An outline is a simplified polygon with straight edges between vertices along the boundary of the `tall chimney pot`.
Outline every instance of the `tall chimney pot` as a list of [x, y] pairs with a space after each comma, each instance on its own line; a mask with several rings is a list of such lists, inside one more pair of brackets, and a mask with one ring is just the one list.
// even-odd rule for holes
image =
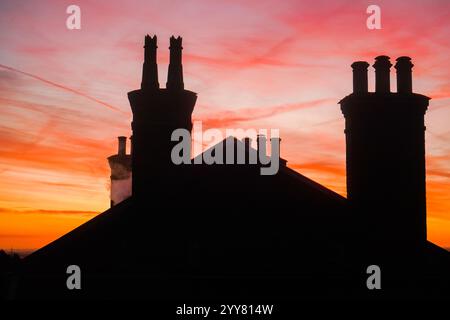
[[141, 89], [158, 89], [159, 87], [158, 77], [157, 62], [157, 39], [156, 34], [153, 38], [146, 34], [145, 38], [144, 53], [144, 58], [143, 71], [142, 76]]
[[126, 145], [127, 137], [123, 136], [119, 136], [118, 139], [118, 155], [121, 156], [125, 156], [126, 154]]
[[351, 66], [353, 70], [353, 92], [356, 93], [367, 93], [368, 91], [368, 69], [369, 65], [367, 62], [363, 61], [355, 61]]
[[396, 59], [396, 63], [395, 67], [397, 74], [397, 93], [412, 93], [412, 67], [414, 66], [411, 62], [411, 57], [403, 56]]
[[179, 35], [176, 39], [173, 35], [170, 39], [170, 58], [168, 72], [168, 76], [166, 86], [167, 89], [172, 90], [184, 90], [183, 74], [182, 61], [182, 39]]
[[382, 56], [375, 57], [375, 62], [373, 66], [375, 69], [375, 77], [376, 77], [375, 81], [376, 85], [375, 85], [377, 93], [390, 93], [390, 68], [392, 65], [388, 56]]

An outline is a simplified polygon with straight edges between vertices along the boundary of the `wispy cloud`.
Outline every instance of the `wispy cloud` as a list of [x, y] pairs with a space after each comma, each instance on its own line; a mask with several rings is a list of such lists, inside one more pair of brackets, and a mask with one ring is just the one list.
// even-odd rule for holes
[[27, 76], [40, 81], [47, 84], [66, 91], [83, 97], [103, 106], [111, 110], [124, 114], [129, 114], [123, 111], [119, 108], [84, 93], [80, 91], [52, 81], [48, 80], [36, 75], [23, 71], [17, 69], [6, 65], [0, 64], [0, 68], [2, 68], [14, 72]]
[[260, 119], [272, 117], [272, 116], [285, 113], [307, 108], [311, 108], [334, 102], [334, 99], [318, 99], [318, 100], [288, 104], [269, 107], [257, 108], [238, 108], [238, 111], [219, 111], [210, 116], [199, 117], [197, 120], [202, 120], [206, 128], [224, 128], [231, 127], [239, 123], [250, 121], [255, 121]]

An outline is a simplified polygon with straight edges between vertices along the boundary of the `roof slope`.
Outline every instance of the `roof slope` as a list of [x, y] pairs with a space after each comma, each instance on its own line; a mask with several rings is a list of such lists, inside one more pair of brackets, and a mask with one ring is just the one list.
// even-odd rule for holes
[[[112, 297], [173, 297], [178, 294], [182, 297], [203, 297], [206, 292], [216, 297], [228, 294], [233, 297], [240, 294], [265, 297], [282, 294], [288, 297], [318, 295], [361, 296], [361, 279], [357, 275], [376, 259], [371, 246], [358, 219], [363, 213], [350, 211], [345, 198], [289, 168], [282, 161], [278, 174], [271, 176], [260, 175], [260, 165], [185, 165], [185, 171], [174, 183], [170, 194], [162, 192], [159, 186], [148, 186], [148, 198], [140, 201], [132, 197], [113, 207], [27, 257], [25, 263], [22, 291], [25, 297], [45, 295], [63, 297], [70, 294], [61, 283], [65, 283], [67, 266], [74, 264], [79, 265], [85, 277], [88, 289], [76, 294], [99, 298]], [[439, 294], [449, 287], [448, 282], [449, 253], [428, 242], [423, 255], [413, 258], [422, 266], [410, 270], [425, 270], [424, 277], [414, 277], [409, 274], [402, 274], [406, 281], [420, 281], [418, 288], [431, 288]], [[405, 258], [400, 247], [393, 256], [383, 257], [385, 265], [398, 266]], [[236, 148], [246, 148], [238, 139], [228, 137], [214, 147], [221, 148], [231, 139], [235, 142]], [[237, 288], [243, 292], [236, 293]]]

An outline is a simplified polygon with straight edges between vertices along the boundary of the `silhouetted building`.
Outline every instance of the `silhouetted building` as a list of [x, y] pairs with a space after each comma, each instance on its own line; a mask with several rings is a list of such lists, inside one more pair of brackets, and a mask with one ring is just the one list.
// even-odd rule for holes
[[110, 180], [111, 178], [110, 193], [110, 205], [111, 207], [128, 198], [131, 196], [131, 154], [126, 154], [126, 144], [127, 138], [124, 136], [120, 136], [118, 139], [118, 154], [108, 157], [108, 162], [111, 169], [111, 173]]
[[[145, 37], [145, 60], [141, 89], [128, 94], [133, 113], [132, 168], [132, 196], [27, 257], [20, 284], [19, 297], [102, 298], [203, 299], [249, 298], [282, 299], [337, 297], [341, 298], [450, 297], [450, 253], [426, 241], [425, 175], [424, 152], [424, 115], [429, 98], [412, 93], [411, 68], [410, 58], [397, 58], [398, 93], [391, 93], [389, 82], [389, 58], [382, 56], [376, 58], [376, 92], [368, 93], [368, 62], [353, 63], [354, 92], [340, 101], [346, 124], [348, 200], [286, 166], [286, 161], [281, 158], [279, 172], [274, 175], [260, 175], [261, 163], [238, 165], [174, 165], [171, 160], [171, 133], [178, 128], [192, 129], [191, 116], [198, 95], [184, 89], [181, 59], [181, 37], [170, 39], [170, 63], [166, 90], [159, 88], [156, 64], [156, 37]], [[246, 159], [256, 155], [247, 138], [242, 141], [229, 137], [212, 148], [224, 148], [224, 153], [234, 150], [232, 157], [243, 151]], [[70, 291], [65, 288], [66, 267], [75, 263], [82, 269], [83, 289]], [[366, 287], [367, 267], [374, 264], [381, 266], [382, 291], [370, 290]]]

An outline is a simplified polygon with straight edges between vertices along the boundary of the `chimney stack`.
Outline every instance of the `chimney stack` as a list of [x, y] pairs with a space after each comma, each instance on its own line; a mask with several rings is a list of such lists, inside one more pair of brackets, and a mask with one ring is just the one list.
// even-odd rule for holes
[[353, 70], [353, 93], [367, 93], [368, 91], [368, 69], [369, 65], [367, 62], [363, 61], [355, 61], [351, 66]]
[[176, 39], [173, 35], [170, 39], [170, 58], [166, 88], [170, 90], [184, 90], [183, 76], [182, 61], [182, 39], [179, 35]]
[[110, 193], [110, 205], [111, 207], [131, 196], [131, 176], [132, 172], [131, 163], [131, 156], [126, 154], [126, 147], [127, 137], [123, 136], [118, 136], [118, 153], [107, 158], [111, 171], [110, 180], [111, 178]]
[[[349, 94], [339, 102], [345, 119], [347, 197], [349, 204], [358, 210], [360, 215], [361, 230], [384, 250], [393, 246], [411, 248], [426, 243], [426, 202], [425, 157], [425, 134], [424, 117], [429, 104], [429, 97], [411, 92], [411, 72], [412, 64], [409, 57], [399, 57], [396, 64], [398, 87], [398, 93], [390, 93], [389, 72], [391, 65], [388, 56], [380, 56], [375, 59], [376, 85], [376, 94], [367, 94], [362, 97], [357, 94]], [[354, 79], [361, 75], [355, 71], [363, 69], [363, 64], [353, 64]], [[360, 91], [359, 85], [354, 83], [354, 92]]]
[[126, 154], [126, 145], [127, 137], [123, 136], [119, 136], [118, 139], [118, 155], [121, 156], [125, 156]]
[[146, 34], [145, 38], [144, 53], [144, 61], [142, 79], [141, 85], [141, 89], [158, 89], [159, 87], [158, 77], [157, 62], [156, 53], [157, 55], [157, 39], [156, 34], [153, 38]]
[[[159, 88], [156, 82], [156, 72], [148, 73], [150, 66], [154, 66], [156, 71], [156, 38], [146, 37], [146, 46], [145, 50], [146, 60], [144, 64], [144, 79], [154, 79], [151, 89], [145, 84], [149, 81], [143, 81], [143, 88], [129, 92], [128, 97], [133, 115], [132, 126], [132, 154], [131, 158], [132, 166], [132, 188], [133, 196], [141, 205], [148, 205], [148, 195], [158, 193], [168, 195], [179, 175], [185, 170], [183, 166], [176, 166], [171, 159], [171, 152], [177, 143], [171, 139], [172, 133], [177, 129], [192, 130], [192, 114], [198, 94], [188, 90], [184, 90], [181, 63], [182, 37], [170, 38], [170, 61], [167, 85], [165, 89]], [[152, 78], [148, 78], [149, 73]]]
[[395, 68], [397, 72], [397, 93], [412, 93], [412, 67], [414, 66], [411, 62], [411, 57], [403, 56], [396, 59], [396, 63]]
[[373, 66], [375, 68], [376, 86], [376, 93], [389, 93], [390, 91], [390, 68], [392, 65], [389, 60], [390, 58], [387, 56], [383, 56], [383, 55], [375, 58], [375, 62]]

